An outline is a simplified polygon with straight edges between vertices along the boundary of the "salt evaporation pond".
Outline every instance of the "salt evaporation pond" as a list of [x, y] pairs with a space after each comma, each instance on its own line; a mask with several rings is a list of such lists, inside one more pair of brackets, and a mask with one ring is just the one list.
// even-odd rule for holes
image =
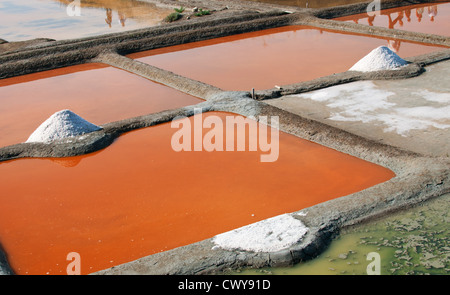
[[147, 51], [128, 55], [129, 57], [221, 88], [227, 90], [239, 90], [248, 91], [252, 89], [270, 89], [275, 87], [309, 80], [346, 71], [355, 63], [374, 49], [382, 45], [388, 46], [402, 58], [404, 58], [440, 50], [447, 47], [432, 46], [402, 41], [364, 36], [303, 26], [289, 26], [236, 35]]
[[87, 37], [136, 29], [158, 25], [172, 10], [168, 8], [159, 7], [152, 3], [134, 0], [101, 0], [79, 1], [79, 15], [77, 15], [76, 6], [70, 6], [78, 2], [70, 0], [46, 0], [42, 1], [32, 0], [1, 0], [0, 5], [0, 17], [2, 21], [0, 25], [0, 38], [10, 41], [22, 41], [37, 38], [49, 38], [59, 40], [65, 39]]
[[95, 125], [99, 125], [133, 117], [194, 104], [201, 102], [202, 100], [122, 70], [100, 64], [84, 64], [0, 80], [0, 147], [25, 142], [30, 134], [43, 122], [54, 113], [61, 110], [69, 109]]
[[274, 268], [267, 268], [256, 270], [246, 270], [233, 272], [233, 274], [255, 275], [260, 274], [289, 275], [367, 275], [367, 267], [373, 260], [367, 258], [369, 253], [378, 253], [380, 257], [380, 275], [448, 275], [450, 260], [449, 261], [450, 250], [448, 246], [450, 194], [447, 194], [426, 202], [414, 208], [347, 229], [343, 230], [339, 237], [335, 239], [327, 250], [311, 261], [300, 263], [292, 267]]
[[[156, 253], [196, 242], [236, 228], [362, 190], [392, 178], [395, 173], [385, 168], [282, 132], [279, 133], [279, 156], [277, 161], [264, 163], [259, 159], [264, 150], [225, 152], [215, 151], [177, 152], [172, 149], [171, 140], [176, 131], [169, 122], [124, 134], [111, 146], [101, 151], [83, 156], [55, 159], [20, 159], [0, 163], [0, 175], [2, 190], [0, 197], [0, 241], [15, 272], [19, 274], [65, 274], [68, 263], [66, 259], [69, 252], [80, 253], [82, 274], [90, 273]], [[195, 124], [194, 120], [216, 117], [225, 122], [229, 116], [237, 116], [229, 113], [213, 112], [185, 119], [193, 125], [191, 132], [192, 137], [201, 130], [204, 134], [211, 130]], [[222, 129], [224, 138], [234, 126]], [[271, 135], [275, 130], [262, 128]]]
[[450, 36], [450, 2], [443, 3], [436, 3], [420, 4], [407, 6], [379, 11], [374, 15], [369, 16], [367, 13], [347, 16], [335, 19], [335, 20], [346, 21], [373, 26], [423, 33]]

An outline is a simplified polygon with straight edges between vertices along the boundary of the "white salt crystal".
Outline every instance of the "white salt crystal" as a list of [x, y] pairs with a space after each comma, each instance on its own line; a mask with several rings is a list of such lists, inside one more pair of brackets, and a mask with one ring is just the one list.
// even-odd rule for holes
[[102, 128], [87, 121], [76, 114], [69, 110], [63, 110], [54, 114], [40, 125], [30, 136], [26, 142], [39, 142], [48, 143], [52, 141], [69, 137], [76, 136], [96, 131]]
[[354, 66], [349, 69], [349, 71], [356, 71], [367, 72], [383, 70], [394, 70], [399, 68], [408, 64], [409, 63], [398, 56], [398, 55], [386, 46], [381, 46], [371, 51], [368, 55], [367, 55], [357, 62]]
[[256, 252], [275, 252], [289, 247], [296, 243], [308, 232], [308, 228], [299, 220], [288, 214], [285, 214], [264, 220], [227, 232], [217, 235], [213, 239], [214, 244], [221, 248], [229, 250], [237, 249]]

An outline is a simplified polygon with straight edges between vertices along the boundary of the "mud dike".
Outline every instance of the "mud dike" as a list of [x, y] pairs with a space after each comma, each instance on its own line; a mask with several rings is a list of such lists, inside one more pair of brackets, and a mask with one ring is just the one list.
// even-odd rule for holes
[[[450, 37], [385, 28], [334, 20], [332, 19], [366, 12], [369, 2], [324, 9], [311, 9], [238, 1], [206, 1], [201, 5], [213, 13], [202, 17], [183, 18], [172, 23], [150, 28], [80, 39], [58, 41], [42, 39], [25, 42], [0, 44], [0, 79], [6, 79], [83, 64], [106, 64], [203, 100], [199, 103], [101, 124], [100, 130], [74, 137], [58, 140], [51, 143], [21, 143], [0, 148], [0, 162], [24, 158], [62, 158], [86, 155], [106, 149], [121, 136], [128, 132], [169, 122], [178, 116], [193, 117], [200, 108], [203, 113], [226, 112], [247, 117], [278, 116], [280, 131], [386, 168], [395, 173], [395, 177], [369, 188], [289, 213], [289, 220], [294, 219], [300, 222], [298, 241], [271, 252], [246, 250], [238, 248], [230, 249], [218, 245], [214, 237], [144, 257], [95, 272], [93, 274], [208, 274], [245, 267], [285, 266], [313, 258], [323, 251], [342, 228], [376, 217], [392, 213], [450, 192], [448, 155], [420, 152], [384, 137], [373, 138], [368, 134], [352, 132], [344, 128], [274, 105], [278, 99], [358, 81], [404, 80], [423, 76], [428, 66], [438, 65], [450, 59]], [[288, 26], [307, 26], [315, 29], [375, 38], [436, 47], [432, 52], [403, 58], [409, 63], [399, 69], [370, 72], [344, 71], [321, 77], [261, 90], [225, 89], [134, 59], [133, 54], [185, 44]], [[383, 1], [382, 10], [412, 5], [405, 1]], [[0, 266], [3, 273], [13, 273], [4, 257]], [[176, 5], [183, 5], [188, 10], [192, 10], [188, 2], [178, 1]], [[158, 1], [170, 7], [170, 2]], [[432, 1], [416, 1], [425, 4]]]

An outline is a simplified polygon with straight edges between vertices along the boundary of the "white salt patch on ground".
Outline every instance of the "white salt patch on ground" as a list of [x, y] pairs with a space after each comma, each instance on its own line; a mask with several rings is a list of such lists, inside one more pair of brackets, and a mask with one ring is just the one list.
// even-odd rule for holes
[[238, 249], [247, 251], [258, 252], [275, 252], [287, 248], [300, 240], [308, 232], [308, 228], [299, 220], [288, 214], [284, 214], [258, 222], [218, 235], [213, 238], [214, 243], [219, 247], [228, 250]]
[[395, 70], [399, 68], [408, 64], [409, 63], [398, 56], [398, 55], [386, 46], [381, 46], [371, 51], [368, 55], [367, 55], [360, 60], [353, 66], [348, 71], [356, 71], [367, 72], [383, 70]]
[[394, 93], [378, 89], [371, 81], [362, 81], [361, 82], [357, 82], [335, 86], [304, 94], [296, 95], [296, 97], [307, 98], [320, 102], [328, 102], [327, 106], [334, 109], [340, 109], [340, 112], [333, 112], [331, 118], [332, 120], [349, 121], [359, 121], [368, 122], [372, 120], [367, 115], [371, 112], [375, 112], [379, 110], [387, 109], [396, 105], [387, 100], [389, 96], [394, 95]]
[[450, 93], [442, 93], [432, 92], [428, 90], [420, 90], [422, 91], [414, 92], [412, 94], [420, 96], [427, 100], [432, 102], [445, 103], [450, 103]]
[[450, 124], [442, 124], [438, 122], [433, 121], [429, 119], [423, 119], [410, 117], [406, 114], [397, 113], [399, 114], [380, 114], [377, 119], [378, 120], [386, 124], [391, 125], [383, 130], [386, 132], [396, 132], [396, 133], [406, 137], [408, 133], [412, 130], [424, 130], [433, 127], [439, 129], [445, 129], [450, 128]]
[[420, 106], [406, 107], [394, 102], [396, 93], [378, 88], [372, 81], [362, 81], [335, 86], [303, 94], [293, 96], [323, 103], [330, 108], [330, 120], [351, 122], [378, 123], [385, 125], [384, 132], [394, 132], [406, 137], [411, 130], [424, 130], [432, 127], [440, 129], [450, 128], [450, 98], [448, 93], [437, 93], [426, 90], [418, 90], [413, 94], [423, 100], [423, 104], [433, 103], [437, 106], [422, 105]]
[[48, 143], [56, 140], [80, 135], [96, 131], [102, 128], [87, 121], [76, 114], [69, 110], [63, 110], [54, 114], [40, 125], [30, 136], [26, 142], [39, 142]]

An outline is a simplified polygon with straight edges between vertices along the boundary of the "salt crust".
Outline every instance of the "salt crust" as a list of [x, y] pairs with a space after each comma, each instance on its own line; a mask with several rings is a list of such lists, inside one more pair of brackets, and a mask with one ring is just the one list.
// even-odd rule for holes
[[293, 96], [305, 99], [309, 99], [326, 104], [330, 109], [330, 113], [329, 120], [339, 121], [371, 123], [384, 125], [383, 132], [394, 132], [404, 137], [408, 136], [411, 131], [416, 130], [425, 130], [429, 128], [445, 129], [450, 128], [450, 124], [448, 124], [450, 111], [450, 95], [446, 93], [431, 92], [425, 89], [411, 92], [411, 96], [417, 97], [423, 99], [422, 105], [414, 106], [405, 105], [400, 102], [396, 103], [396, 93], [379, 87], [371, 81], [359, 81], [351, 83], [339, 85]]
[[289, 247], [301, 240], [304, 235], [308, 232], [308, 228], [299, 220], [295, 218], [290, 214], [284, 214], [264, 220], [227, 232], [214, 236], [213, 241], [216, 246], [212, 249], [219, 247], [223, 249], [230, 250], [238, 249], [240, 250], [256, 252], [275, 252]]

